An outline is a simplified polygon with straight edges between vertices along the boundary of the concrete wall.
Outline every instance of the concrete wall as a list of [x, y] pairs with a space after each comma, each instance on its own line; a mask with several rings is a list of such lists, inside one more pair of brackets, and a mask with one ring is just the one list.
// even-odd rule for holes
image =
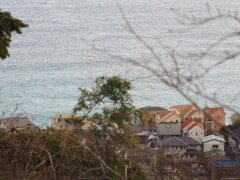
[[[204, 153], [213, 153], [217, 151], [221, 151], [224, 152], [224, 142], [222, 142], [215, 140], [211, 140], [213, 141], [210, 141], [203, 143], [203, 149]], [[213, 145], [218, 145], [218, 150], [217, 150], [213, 148]]]

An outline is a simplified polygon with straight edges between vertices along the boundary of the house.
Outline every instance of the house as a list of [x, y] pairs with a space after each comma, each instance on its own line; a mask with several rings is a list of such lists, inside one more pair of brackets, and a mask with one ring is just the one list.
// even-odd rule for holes
[[151, 107], [150, 106], [141, 108], [140, 109], [143, 114], [143, 118], [142, 116], [143, 122], [146, 122], [145, 126], [146, 125], [150, 125], [150, 124], [154, 126], [155, 126], [155, 125], [157, 121], [157, 117], [158, 117], [160, 112], [165, 110], [164, 108], [160, 107]]
[[183, 159], [183, 160], [192, 161], [196, 161], [199, 157], [200, 156], [203, 154], [202, 151], [202, 144], [194, 139], [195, 138], [189, 137], [179, 137], [179, 139], [186, 143], [187, 143], [187, 147], [185, 155]]
[[[73, 124], [68, 122], [68, 120], [77, 119], [81, 120], [81, 119], [77, 114], [71, 113], [59, 113], [55, 115], [57, 116], [51, 117], [52, 121], [52, 123], [51, 127], [55, 129], [62, 129], [73, 130], [77, 127]], [[81, 121], [83, 122], [82, 123], [81, 128], [83, 130], [88, 130], [92, 128], [93, 128], [93, 121], [89, 119], [85, 119]]]
[[75, 113], [60, 113], [56, 114], [56, 116], [52, 117], [51, 116], [52, 122], [52, 124], [58, 122], [68, 119], [78, 118], [78, 115]]
[[204, 137], [204, 127], [200, 124], [202, 123], [198, 121], [193, 118], [189, 118], [181, 125], [182, 129], [182, 136], [185, 137], [191, 137], [197, 141], [200, 142], [202, 142], [202, 138]]
[[162, 110], [164, 111], [160, 111], [157, 115], [156, 120], [157, 123], [165, 122], [169, 123], [173, 122], [180, 123], [181, 121], [181, 117], [177, 114], [175, 110]]
[[188, 104], [184, 105], [173, 106], [169, 109], [174, 110], [175, 110], [177, 114], [181, 117], [181, 122], [184, 123], [194, 112], [198, 111], [198, 107], [196, 105], [192, 104]]
[[15, 129], [19, 131], [26, 132], [33, 130], [35, 128], [34, 124], [30, 121], [28, 117], [10, 117], [12, 118], [8, 118], [0, 119], [0, 129], [3, 129], [5, 131], [12, 130], [10, 129]]
[[210, 135], [206, 136], [202, 138], [203, 146], [203, 151], [205, 155], [208, 155], [216, 153], [220, 154], [225, 155], [224, 147], [225, 141], [223, 137], [214, 135]]
[[204, 128], [204, 124], [205, 116], [203, 112], [198, 110], [199, 111], [193, 112], [193, 114], [189, 116], [193, 118], [194, 118], [196, 122], [200, 123]]
[[182, 161], [196, 161], [197, 157], [202, 154], [201, 149], [201, 144], [193, 139], [194, 138], [186, 137], [170, 137], [161, 141], [160, 146], [162, 148], [164, 156], [172, 158], [173, 160]]
[[205, 124], [205, 128], [208, 133], [215, 132], [219, 132], [221, 128], [221, 127], [225, 125], [225, 118], [226, 114], [223, 107], [217, 107], [211, 108], [207, 107], [203, 109], [207, 117], [206, 118]]
[[169, 137], [161, 141], [160, 146], [163, 151], [163, 155], [166, 157], [172, 158], [174, 160], [180, 160], [184, 157], [185, 153], [186, 155], [187, 143], [184, 142], [177, 137]]
[[142, 147], [146, 147], [148, 143], [148, 138], [150, 134], [150, 127], [146, 126], [139, 125], [135, 124], [131, 125], [130, 126], [130, 127], [136, 135], [138, 140], [138, 142], [141, 148]]
[[160, 122], [158, 125], [157, 129], [159, 136], [160, 139], [163, 139], [167, 137], [174, 137], [172, 136], [180, 137], [181, 135], [181, 126], [180, 122]]

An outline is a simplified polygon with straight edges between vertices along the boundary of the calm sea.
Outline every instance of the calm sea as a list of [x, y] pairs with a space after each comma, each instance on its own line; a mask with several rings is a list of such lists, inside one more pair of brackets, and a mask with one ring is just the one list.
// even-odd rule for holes
[[[10, 11], [16, 17], [29, 24], [29, 28], [24, 30], [23, 35], [14, 35], [10, 50], [11, 57], [0, 62], [0, 110], [12, 111], [16, 102], [21, 104], [18, 113], [29, 116], [37, 125], [50, 124], [50, 117], [60, 112], [71, 112], [79, 96], [78, 87], [91, 87], [93, 79], [101, 75], [120, 75], [133, 81], [134, 89], [132, 93], [136, 106], [161, 106], [167, 108], [174, 105], [189, 103], [175, 91], [167, 87], [154, 77], [148, 77], [149, 73], [127, 62], [123, 62], [94, 51], [89, 44], [93, 44], [113, 54], [119, 54], [125, 57], [130, 57], [145, 62], [151, 62], [153, 67], [157, 64], [152, 61], [152, 56], [127, 30], [119, 9], [121, 7], [134, 28], [165, 60], [168, 65], [168, 58], [164, 56], [166, 49], [162, 50], [162, 44], [183, 54], [190, 52], [198, 52], [206, 49], [209, 45], [234, 29], [239, 29], [239, 24], [227, 19], [199, 28], [193, 28], [187, 29], [177, 22], [178, 16], [171, 10], [173, 9], [189, 15], [196, 15], [200, 17], [207, 15], [206, 4], [209, 1], [199, 0], [123, 0], [119, 1], [107, 0], [0, 0], [0, 8], [4, 11]], [[218, 67], [202, 81], [205, 85], [205, 90], [209, 93], [217, 92], [219, 100], [239, 109], [240, 105], [240, 99], [239, 95], [240, 89], [240, 63], [238, 58]], [[238, 11], [240, 6], [240, 0], [212, 0], [209, 5], [214, 15], [217, 7], [224, 12], [230, 11]], [[235, 38], [216, 48], [213, 57], [201, 62], [207, 65], [221, 56], [225, 49], [233, 50], [240, 40]], [[190, 72], [189, 68], [198, 66], [193, 57], [189, 57], [184, 60], [192, 65], [184, 69], [186, 73]], [[202, 107], [207, 103], [210, 107], [212, 104], [198, 97], [194, 97]], [[228, 111], [228, 118], [232, 113]]]

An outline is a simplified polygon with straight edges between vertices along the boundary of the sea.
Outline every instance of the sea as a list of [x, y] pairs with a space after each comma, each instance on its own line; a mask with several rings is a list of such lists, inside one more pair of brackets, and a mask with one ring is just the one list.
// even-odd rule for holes
[[[91, 89], [96, 76], [120, 76], [131, 81], [133, 85], [132, 95], [135, 107], [152, 106], [160, 106], [166, 108], [176, 105], [191, 103], [178, 92], [165, 84], [153, 73], [148, 71], [145, 67], [150, 66], [155, 72], [160, 71], [159, 62], [153, 55], [152, 49], [171, 72], [177, 72], [174, 63], [169, 54], [173, 52], [183, 74], [190, 75], [201, 70], [209, 65], [214, 67], [206, 76], [197, 82], [201, 91], [238, 111], [240, 107], [240, 58], [238, 57], [219, 65], [213, 65], [227, 53], [235, 52], [239, 49], [240, 41], [239, 35], [222, 42], [221, 39], [234, 31], [239, 31], [240, 23], [230, 18], [223, 18], [211, 21], [202, 25], [196, 25], [197, 20], [229, 13], [235, 15], [240, 11], [240, 0], [235, 0], [120, 0], [0, 0], [0, 7], [1, 11], [9, 11], [13, 16], [22, 20], [30, 26], [23, 30], [23, 34], [13, 34], [11, 44], [9, 49], [10, 57], [4, 60], [0, 60], [0, 110], [5, 117], [13, 114], [21, 116], [28, 116], [35, 124], [43, 127], [51, 125], [51, 117], [58, 113], [71, 113], [80, 95], [79, 87]], [[211, 107], [218, 106], [209, 100], [190, 93], [188, 95], [202, 107], [207, 106]], [[197, 56], [208, 49], [214, 43], [220, 41], [210, 52], [208, 56], [202, 59]], [[230, 116], [234, 113], [226, 108], [227, 115], [227, 125], [230, 121]], [[133, 64], [132, 60], [141, 64], [143, 67]], [[188, 24], [187, 18], [193, 19], [192, 23]]]

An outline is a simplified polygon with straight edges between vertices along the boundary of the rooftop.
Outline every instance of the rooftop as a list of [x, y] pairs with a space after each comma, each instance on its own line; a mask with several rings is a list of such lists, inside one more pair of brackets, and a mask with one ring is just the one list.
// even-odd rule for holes
[[202, 138], [202, 142], [206, 142], [210, 141], [215, 140], [223, 142], [225, 142], [224, 138], [220, 136], [213, 135], [210, 135], [206, 136]]
[[0, 119], [0, 125], [4, 128], [19, 128], [33, 125], [33, 124], [29, 119], [28, 117], [10, 117], [12, 118], [8, 118]]
[[129, 126], [133, 129], [133, 131], [136, 133], [141, 133], [143, 131], [149, 131], [152, 129], [148, 126], [144, 126], [135, 124]]
[[187, 143], [181, 140], [180, 138], [176, 137], [169, 137], [167, 138], [163, 140], [162, 140], [161, 144], [163, 147], [176, 146], [187, 146]]
[[139, 108], [142, 110], [147, 111], [161, 111], [166, 110], [164, 108], [156, 106], [155, 107], [148, 106], [146, 107]]
[[176, 123], [169, 122], [165, 123], [159, 123], [158, 127], [158, 131], [160, 135], [180, 135], [181, 133], [181, 127], [180, 123]]
[[201, 145], [201, 143], [200, 143], [194, 139], [190, 137], [178, 137], [178, 138], [189, 145]]
[[204, 108], [204, 111], [210, 114], [212, 114], [219, 111], [220, 112], [222, 112], [226, 114], [224, 111], [224, 108], [222, 107], [217, 107], [211, 108], [208, 107]]
[[177, 110], [180, 114], [180, 116], [184, 115], [188, 112], [193, 108], [197, 108], [196, 105], [192, 104], [186, 104], [184, 105], [172, 106], [171, 109], [173, 109]]

